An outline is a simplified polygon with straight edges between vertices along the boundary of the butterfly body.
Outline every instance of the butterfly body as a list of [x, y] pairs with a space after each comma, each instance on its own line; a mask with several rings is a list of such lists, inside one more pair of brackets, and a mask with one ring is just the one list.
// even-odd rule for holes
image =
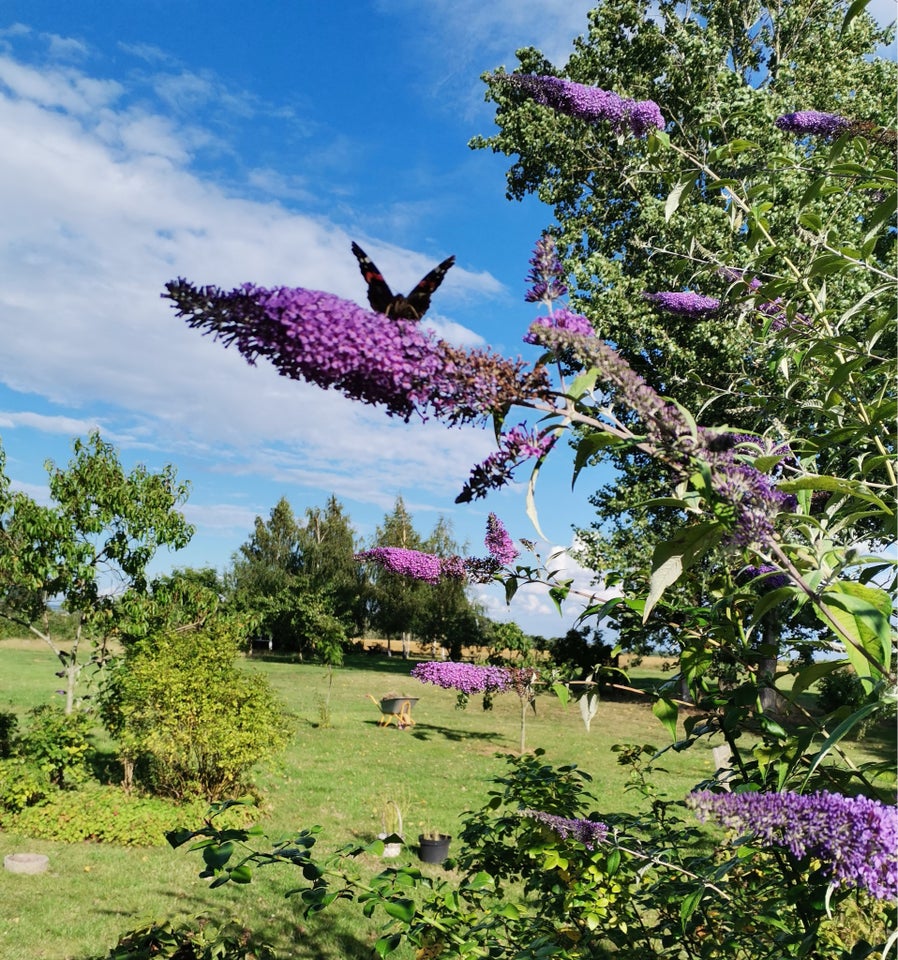
[[430, 305], [431, 296], [441, 283], [447, 271], [455, 263], [455, 256], [450, 256], [427, 274], [413, 289], [407, 296], [393, 294], [377, 267], [359, 246], [353, 242], [352, 251], [357, 258], [362, 275], [368, 286], [367, 296], [369, 303], [374, 311], [392, 318], [403, 319], [415, 321], [420, 320]]

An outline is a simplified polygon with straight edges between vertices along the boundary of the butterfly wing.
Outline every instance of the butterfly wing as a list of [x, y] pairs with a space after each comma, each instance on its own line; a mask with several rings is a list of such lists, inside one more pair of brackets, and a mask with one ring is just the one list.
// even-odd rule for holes
[[398, 298], [394, 295], [376, 266], [363, 250], [356, 243], [352, 242], [352, 252], [357, 258], [362, 275], [368, 286], [367, 295], [369, 303], [373, 310], [378, 313], [389, 314], [391, 307]]
[[455, 256], [450, 256], [427, 274], [404, 299], [404, 305], [407, 309], [406, 315], [410, 314], [409, 319], [418, 319], [423, 316], [430, 304], [431, 296], [442, 282], [447, 272], [455, 262]]

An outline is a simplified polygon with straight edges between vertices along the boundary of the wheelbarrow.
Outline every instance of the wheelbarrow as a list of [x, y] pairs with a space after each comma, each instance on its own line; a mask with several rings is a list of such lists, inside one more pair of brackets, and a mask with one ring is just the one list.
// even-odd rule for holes
[[411, 715], [412, 706], [417, 703], [419, 698], [403, 697], [385, 697], [378, 700], [370, 694], [368, 696], [380, 710], [381, 716], [377, 726], [386, 727], [395, 722], [398, 729], [402, 730], [415, 725], [415, 722]]

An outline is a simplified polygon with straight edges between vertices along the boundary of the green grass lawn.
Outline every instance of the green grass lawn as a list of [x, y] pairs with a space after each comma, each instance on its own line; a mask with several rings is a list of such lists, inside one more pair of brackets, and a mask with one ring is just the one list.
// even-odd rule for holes
[[[265, 797], [259, 820], [276, 838], [315, 824], [323, 826], [321, 845], [330, 850], [354, 839], [370, 840], [381, 830], [380, 809], [384, 799], [397, 799], [403, 808], [406, 839], [413, 844], [424, 827], [456, 835], [461, 814], [484, 803], [491, 777], [503, 774], [507, 766], [498, 755], [517, 752], [520, 706], [513, 693], [497, 697], [493, 711], [484, 713], [475, 697], [466, 711], [455, 710], [455, 694], [412, 681], [408, 661], [359, 657], [330, 677], [321, 666], [257, 659], [247, 661], [247, 668], [265, 674], [295, 717], [295, 737], [278, 765], [258, 772], [257, 781]], [[197, 875], [201, 867], [198, 857], [166, 848], [140, 849], [38, 841], [0, 831], [0, 856], [16, 852], [46, 853], [51, 867], [44, 875], [26, 876], [0, 871], [0, 956], [5, 960], [74, 960], [106, 951], [121, 933], [149, 920], [207, 915], [218, 920], [233, 916], [275, 943], [283, 957], [317, 960], [370, 957], [380, 923], [363, 919], [357, 906], [342, 906], [304, 922], [283, 894], [300, 880], [285, 868], [260, 873], [252, 885], [211, 890]], [[604, 701], [587, 734], [575, 706], [563, 707], [554, 697], [544, 696], [527, 722], [527, 748], [541, 747], [552, 764], [575, 763], [592, 776], [597, 810], [634, 810], [639, 798], [625, 790], [626, 773], [610, 748], [618, 742], [665, 744], [665, 734], [646, 703]], [[55, 658], [34, 643], [0, 643], [0, 710], [23, 710], [52, 698]], [[684, 752], [664, 754], [657, 783], [672, 797], [679, 797], [712, 772], [711, 750], [703, 745]], [[379, 711], [367, 695], [377, 698], [389, 693], [421, 697], [414, 709], [415, 727], [404, 731], [378, 727]], [[329, 695], [330, 726], [322, 724], [322, 706]], [[416, 855], [409, 849], [397, 862], [412, 862]], [[366, 867], [376, 871], [380, 865], [373, 857]]]

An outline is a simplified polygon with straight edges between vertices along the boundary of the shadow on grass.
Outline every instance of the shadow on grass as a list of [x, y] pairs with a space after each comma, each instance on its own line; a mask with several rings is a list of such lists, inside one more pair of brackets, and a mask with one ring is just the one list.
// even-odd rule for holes
[[438, 737], [451, 741], [482, 741], [497, 744], [505, 742], [505, 738], [499, 734], [491, 732], [478, 732], [467, 729], [456, 729], [443, 726], [421, 723], [417, 723], [411, 731], [411, 736], [419, 740], [426, 741]]
[[[369, 960], [374, 955], [373, 945], [376, 933], [364, 939], [349, 930], [339, 929], [347, 923], [347, 918], [327, 913], [306, 919], [297, 912], [295, 916], [270, 916], [268, 920], [245, 930], [255, 944], [264, 943], [271, 945], [279, 957], [289, 957], [293, 960]], [[239, 907], [223, 898], [196, 894], [181, 898], [185, 919], [173, 920], [174, 929], [195, 931], [202, 928], [206, 919], [215, 927], [223, 926], [230, 921], [239, 924]], [[114, 917], [134, 916], [125, 911], [102, 909], [96, 913]], [[124, 926], [119, 936], [141, 927], [138, 923]], [[145, 943], [151, 952], [155, 955], [155, 946]], [[194, 955], [193, 951], [183, 954], [185, 958]], [[181, 950], [175, 956], [182, 956]]]

